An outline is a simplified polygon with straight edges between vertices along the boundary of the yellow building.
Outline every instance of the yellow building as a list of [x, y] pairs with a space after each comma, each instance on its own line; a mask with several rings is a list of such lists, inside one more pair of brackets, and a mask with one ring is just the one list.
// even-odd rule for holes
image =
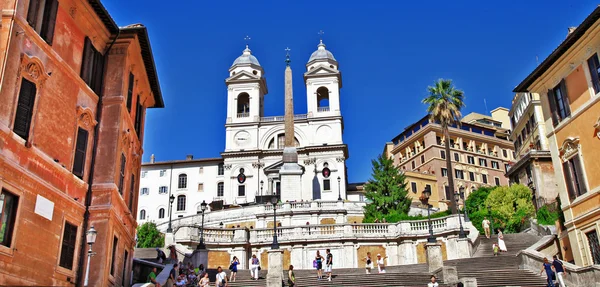
[[581, 266], [600, 264], [600, 244], [598, 237], [600, 230], [600, 144], [600, 63], [598, 55], [600, 54], [600, 7], [598, 7], [575, 29], [570, 29], [567, 37], [540, 65], [515, 88], [514, 92], [532, 94], [534, 98], [540, 97], [546, 130], [545, 136], [548, 138], [555, 176], [565, 220], [563, 230], [560, 235], [561, 247], [564, 259]]
[[408, 193], [408, 197], [410, 197], [413, 203], [413, 204], [422, 202], [418, 199], [422, 196], [424, 190], [428, 185], [432, 193], [429, 199], [429, 204], [434, 208], [438, 208], [443, 211], [443, 210], [447, 210], [447, 204], [445, 204], [445, 201], [441, 201], [438, 192], [432, 192], [437, 190], [438, 190], [437, 181], [436, 176], [431, 174], [419, 172], [409, 171], [405, 171], [406, 180]]

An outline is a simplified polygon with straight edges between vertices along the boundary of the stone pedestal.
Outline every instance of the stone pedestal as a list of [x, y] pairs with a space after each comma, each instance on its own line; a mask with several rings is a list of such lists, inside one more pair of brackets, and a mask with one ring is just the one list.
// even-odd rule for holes
[[174, 233], [165, 233], [164, 248], [166, 248], [171, 245], [175, 244], [175, 240]]
[[426, 246], [427, 259], [428, 267], [429, 272], [432, 273], [439, 269], [439, 268], [443, 267], [443, 258], [441, 250], [441, 244], [439, 243], [427, 243]]
[[278, 249], [276, 250], [268, 250], [268, 265], [267, 282], [266, 287], [282, 287], [282, 282], [284, 278], [283, 273], [283, 250]]
[[297, 162], [297, 152], [295, 147], [285, 147], [283, 153], [283, 159], [284, 163], [281, 167], [279, 171], [280, 178], [281, 182], [281, 198], [280, 196], [282, 202], [291, 201], [298, 201], [304, 199], [310, 199], [308, 198], [303, 198], [302, 191], [302, 186], [301, 177], [303, 172], [301, 166]]
[[198, 267], [201, 263], [206, 269], [208, 265], [208, 250], [204, 249], [195, 249], [192, 254], [191, 259], [191, 261], [194, 267]]
[[455, 284], [459, 282], [458, 277], [458, 275], [456, 267], [442, 267], [442, 274], [444, 281], [445, 284]]
[[465, 258], [471, 258], [471, 247], [470, 240], [467, 238], [458, 238], [457, 241], [457, 249], [456, 254], [457, 252], [458, 259]]
[[478, 279], [469, 277], [467, 278], [462, 278], [461, 282], [463, 283], [464, 287], [477, 287], [477, 280]]

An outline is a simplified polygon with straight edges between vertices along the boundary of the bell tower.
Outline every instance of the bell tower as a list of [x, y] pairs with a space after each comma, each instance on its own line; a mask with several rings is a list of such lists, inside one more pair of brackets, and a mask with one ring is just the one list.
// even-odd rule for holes
[[304, 75], [307, 93], [307, 108], [309, 117], [318, 117], [341, 116], [340, 105], [340, 95], [339, 91], [342, 86], [341, 78], [341, 74], [338, 69], [339, 65], [331, 52], [327, 50], [325, 45], [321, 39], [316, 51], [312, 53], [306, 66], [307, 70]]

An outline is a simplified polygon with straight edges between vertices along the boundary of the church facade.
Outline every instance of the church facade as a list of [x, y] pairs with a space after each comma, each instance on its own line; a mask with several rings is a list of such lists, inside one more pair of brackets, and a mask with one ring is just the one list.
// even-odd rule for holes
[[301, 192], [294, 198], [285, 197], [286, 190], [282, 190], [279, 172], [282, 163], [282, 153], [284, 145], [284, 116], [265, 116], [264, 101], [268, 91], [265, 73], [258, 60], [247, 47], [229, 69], [229, 76], [226, 80], [227, 92], [227, 108], [225, 149], [221, 154], [221, 158], [205, 159], [194, 159], [190, 156], [185, 160], [156, 162], [153, 156], [150, 163], [143, 164], [138, 211], [138, 222], [142, 223], [148, 220], [162, 222], [168, 219], [169, 196], [174, 195], [173, 217], [181, 217], [196, 214], [200, 203], [218, 203], [210, 206], [231, 206], [267, 202], [274, 194], [285, 201], [301, 201], [346, 199], [346, 171], [345, 162], [348, 157], [348, 150], [343, 141], [343, 119], [340, 107], [341, 76], [337, 61], [321, 41], [307, 63], [304, 77], [306, 88], [307, 114], [294, 114], [294, 135], [298, 156], [298, 164], [302, 165]]

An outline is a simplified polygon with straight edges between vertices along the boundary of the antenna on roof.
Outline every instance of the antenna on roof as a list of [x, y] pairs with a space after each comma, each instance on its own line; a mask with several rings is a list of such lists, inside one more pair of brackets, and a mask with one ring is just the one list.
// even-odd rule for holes
[[488, 109], [486, 100], [484, 97], [484, 103], [485, 107], [486, 115], [488, 114]]
[[539, 58], [537, 54], [536, 57], [536, 65], [539, 65]]

